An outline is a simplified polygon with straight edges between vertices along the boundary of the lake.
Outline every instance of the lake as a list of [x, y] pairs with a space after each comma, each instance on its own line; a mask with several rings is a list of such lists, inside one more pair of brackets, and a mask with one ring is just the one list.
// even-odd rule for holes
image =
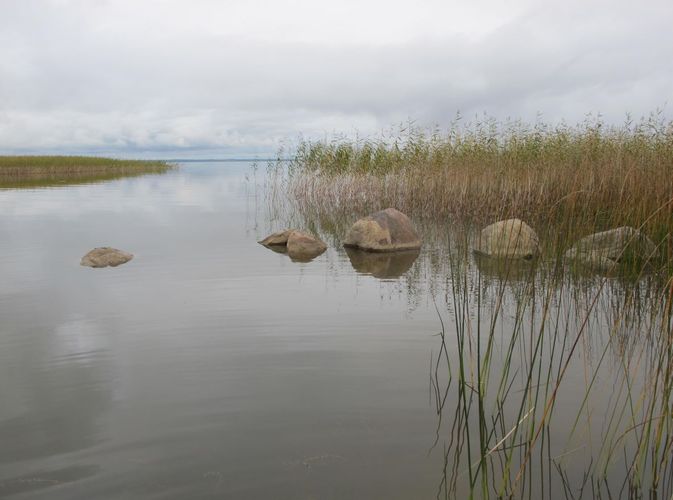
[[[647, 309], [648, 277], [638, 284], [592, 276], [547, 287], [541, 279], [527, 295], [550, 307], [523, 305], [519, 297], [527, 282], [509, 281], [469, 258], [462, 270], [441, 237], [429, 238], [419, 256], [397, 258], [350, 255], [337, 244], [338, 234], [324, 234], [329, 250], [311, 262], [299, 263], [256, 243], [289, 221], [268, 207], [265, 170], [246, 162], [185, 162], [171, 172], [82, 185], [0, 191], [0, 498], [61, 499], [143, 498], [410, 499], [460, 496], [480, 481], [472, 478], [479, 455], [463, 456], [486, 429], [499, 429], [485, 440], [489, 459], [510, 453], [513, 483], [521, 462], [529, 475], [518, 489], [536, 497], [563, 498], [579, 490], [588, 464], [606, 462], [605, 475], [590, 478], [626, 493], [624, 456], [649, 443], [640, 433], [634, 443], [621, 435], [639, 424], [650, 399], [629, 399], [653, 381], [644, 369], [654, 350], [652, 343], [614, 340], [656, 330], [662, 316]], [[487, 348], [467, 325], [497, 332], [489, 356], [491, 372], [511, 366], [511, 372], [495, 379], [485, 402], [501, 412], [477, 411], [469, 391], [479, 392], [485, 381], [468, 382], [484, 365], [463, 368], [471, 376], [458, 377], [457, 359], [482, 361]], [[565, 382], [531, 457], [498, 448], [502, 442], [521, 438], [510, 434], [511, 425], [522, 422], [528, 435], [535, 434], [556, 379]], [[111, 246], [134, 253], [134, 260], [118, 268], [94, 269], [79, 266], [81, 256], [97, 246]], [[621, 321], [625, 303], [637, 303], [638, 318]], [[662, 487], [671, 489], [670, 462], [661, 462]], [[545, 317], [555, 317], [552, 336], [542, 336]], [[590, 332], [571, 350], [578, 324]], [[484, 311], [501, 308], [502, 319], [491, 323]], [[602, 444], [609, 441], [620, 453], [606, 454]], [[561, 378], [565, 355], [575, 354]], [[538, 372], [534, 389], [526, 373]], [[645, 459], [642, 476], [653, 474]], [[582, 405], [590, 385], [591, 403]], [[666, 442], [656, 453], [667, 454]]]

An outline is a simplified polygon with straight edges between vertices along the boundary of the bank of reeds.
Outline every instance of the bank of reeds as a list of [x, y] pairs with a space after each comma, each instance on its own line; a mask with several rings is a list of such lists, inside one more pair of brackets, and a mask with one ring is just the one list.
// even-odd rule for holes
[[77, 156], [0, 156], [0, 187], [11, 187], [51, 185], [101, 181], [122, 177], [165, 172], [173, 167], [166, 162], [160, 161], [127, 160], [93, 157]]
[[659, 242], [669, 233], [673, 220], [673, 124], [656, 114], [637, 122], [628, 121], [622, 126], [608, 126], [596, 119], [574, 126], [537, 123], [531, 126], [518, 122], [498, 122], [492, 119], [464, 124], [458, 120], [446, 131], [422, 130], [409, 126], [377, 139], [342, 139], [300, 142], [289, 166], [289, 189], [300, 210], [326, 214], [363, 213], [393, 206], [416, 218], [450, 218], [483, 223], [512, 216], [520, 217], [539, 227], [550, 225], [572, 238], [588, 231], [627, 225], [638, 227], [643, 225], [646, 233]]

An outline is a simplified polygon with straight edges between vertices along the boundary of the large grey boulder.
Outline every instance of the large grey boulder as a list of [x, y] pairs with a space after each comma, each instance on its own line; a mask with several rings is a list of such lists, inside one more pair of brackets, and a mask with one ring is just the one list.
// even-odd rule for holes
[[592, 234], [581, 239], [565, 253], [566, 259], [580, 262], [598, 270], [608, 270], [619, 264], [630, 262], [646, 262], [656, 256], [657, 252], [656, 246], [649, 238], [633, 227], [624, 226], [610, 230]]
[[116, 267], [129, 261], [133, 258], [133, 254], [124, 251], [109, 247], [99, 247], [92, 250], [82, 257], [80, 265], [96, 268], [111, 267]]
[[368, 251], [379, 252], [384, 252], [419, 249], [421, 245], [421, 241], [409, 218], [401, 212], [393, 208], [387, 208], [356, 221], [347, 234], [343, 244], [347, 247], [353, 247]]
[[484, 228], [481, 232], [476, 252], [480, 254], [492, 257], [517, 259], [518, 258], [530, 259], [538, 255], [540, 251], [538, 236], [532, 228], [520, 219], [514, 218], [496, 222]]
[[287, 253], [292, 260], [303, 262], [309, 261], [325, 252], [327, 248], [326, 244], [318, 238], [300, 231], [292, 231], [289, 236], [287, 242]]

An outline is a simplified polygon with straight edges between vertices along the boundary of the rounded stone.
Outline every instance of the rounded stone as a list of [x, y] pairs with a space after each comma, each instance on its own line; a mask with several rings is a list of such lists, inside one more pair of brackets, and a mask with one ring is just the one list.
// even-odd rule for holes
[[393, 208], [387, 208], [356, 221], [347, 234], [343, 244], [347, 247], [359, 248], [363, 250], [377, 252], [385, 252], [420, 249], [421, 241], [410, 219], [403, 213]]
[[111, 267], [116, 267], [129, 261], [133, 258], [133, 254], [124, 251], [109, 247], [99, 247], [92, 250], [82, 257], [80, 265], [96, 268]]
[[287, 240], [287, 253], [290, 258], [297, 261], [309, 261], [325, 252], [328, 246], [323, 241], [318, 238], [303, 232], [294, 230], [290, 233]]
[[540, 251], [538, 237], [534, 230], [527, 224], [520, 219], [514, 218], [496, 222], [484, 228], [481, 232], [477, 250], [480, 254], [492, 257], [505, 258], [520, 258], [529, 259], [539, 255]]

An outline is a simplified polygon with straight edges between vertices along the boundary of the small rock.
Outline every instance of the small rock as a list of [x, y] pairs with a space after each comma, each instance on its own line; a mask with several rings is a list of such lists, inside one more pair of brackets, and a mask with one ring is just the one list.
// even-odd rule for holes
[[420, 239], [409, 218], [401, 212], [393, 208], [388, 208], [355, 221], [344, 241], [344, 246], [359, 248], [366, 251], [383, 252], [418, 249], [422, 246]]
[[479, 243], [476, 252], [486, 256], [502, 258], [519, 258], [530, 259], [536, 256], [540, 253], [539, 242], [538, 237], [534, 230], [522, 220], [514, 218], [515, 219], [502, 220], [485, 227], [481, 232]]
[[276, 246], [280, 245], [284, 246], [287, 245], [288, 239], [290, 235], [294, 230], [292, 229], [288, 229], [276, 232], [268, 236], [262, 240], [257, 242], [265, 246]]
[[296, 231], [291, 231], [287, 240], [287, 253], [292, 260], [303, 262], [309, 261], [325, 252], [327, 248], [327, 245], [319, 239], [303, 232], [294, 230]]
[[80, 265], [96, 268], [109, 267], [116, 267], [129, 261], [133, 258], [133, 254], [109, 247], [100, 247], [92, 250], [82, 257]]

